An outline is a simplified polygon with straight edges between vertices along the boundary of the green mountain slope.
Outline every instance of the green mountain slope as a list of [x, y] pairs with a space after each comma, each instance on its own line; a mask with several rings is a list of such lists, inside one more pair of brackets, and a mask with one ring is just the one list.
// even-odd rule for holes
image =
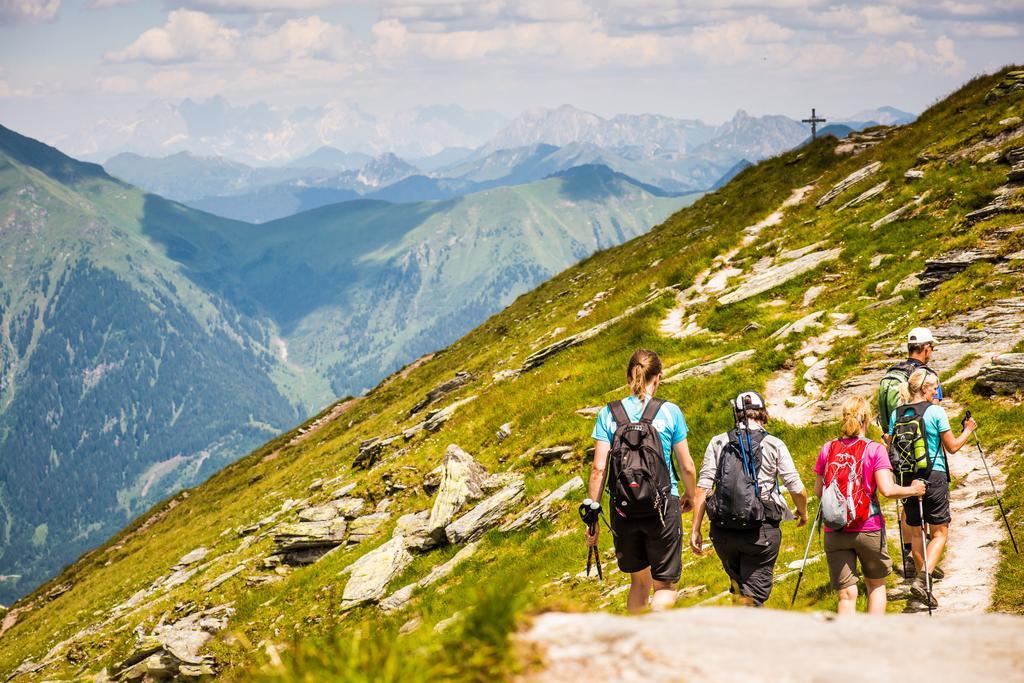
[[[3, 208], [0, 254], [4, 275], [0, 285], [0, 492], [3, 513], [0, 558], [6, 574], [23, 575], [21, 585], [28, 588], [108, 536], [169, 491], [202, 479], [252, 446], [301, 420], [308, 412], [271, 379], [288, 373], [272, 353], [272, 326], [245, 317], [225, 299], [195, 287], [138, 228], [145, 200], [141, 192], [108, 178], [99, 166], [79, 163], [44, 145], [0, 128], [0, 204]], [[4, 597], [12, 595], [12, 581], [0, 584]]]
[[[0, 671], [20, 669], [26, 681], [152, 671], [217, 671], [230, 681], [258, 677], [291, 680], [489, 680], [510, 674], [512, 653], [506, 637], [521, 612], [554, 607], [622, 611], [624, 601], [607, 538], [603, 538], [606, 582], [579, 577], [586, 556], [572, 491], [550, 519], [509, 532], [492, 527], [471, 546], [463, 533], [485, 510], [475, 500], [463, 505], [443, 536], [456, 541], [427, 551], [403, 514], [440, 509], [431, 472], [455, 443], [493, 473], [506, 473], [484, 495], [499, 519], [511, 519], [585, 470], [591, 419], [576, 412], [622, 395], [624, 361], [636, 346], [656, 347], [669, 367], [661, 395], [682, 405], [691, 429], [689, 442], [697, 460], [712, 435], [730, 426], [724, 400], [741, 388], [763, 389], [776, 419], [768, 427], [790, 445], [806, 483], [820, 444], [834, 433], [835, 398], [869, 389], [911, 325], [926, 323], [940, 334], [939, 366], [948, 393], [977, 414], [991, 453], [1018, 453], [1022, 411], [1016, 399], [981, 394], [992, 351], [1024, 350], [1021, 252], [1024, 168], [1024, 72], [1004, 72], [971, 82], [909, 125], [875, 137], [855, 154], [839, 154], [831, 137], [744, 170], [731, 183], [624, 245], [597, 253], [535, 288], [444, 350], [390, 377], [361, 399], [337, 404], [297, 431], [275, 439], [194, 489], [166, 501], [9, 611], [0, 641]], [[713, 598], [729, 587], [716, 558], [684, 556], [682, 606]], [[1023, 613], [1022, 568], [1003, 541], [993, 607]], [[1004, 455], [1009, 519], [1023, 537], [1024, 459]], [[823, 561], [805, 573], [798, 608], [835, 608]], [[201, 620], [202, 658], [175, 659], [167, 638]], [[308, 543], [310, 528], [293, 523], [323, 517], [320, 552], [282, 557], [282, 548]], [[786, 524], [779, 568], [800, 558], [808, 533]], [[768, 604], [785, 609], [795, 577], [790, 571]], [[196, 279], [223, 266], [197, 258], [188, 265]], [[423, 423], [418, 404], [432, 394], [440, 412]], [[354, 590], [373, 570], [383, 580], [365, 595]], [[358, 258], [386, 258], [391, 252], [371, 243]]]
[[329, 378], [338, 395], [359, 393], [405, 362], [448, 343], [543, 280], [589, 254], [637, 236], [677, 208], [693, 201], [697, 196], [665, 197], [601, 166], [583, 166], [545, 180], [470, 194], [453, 200], [396, 205], [366, 200], [323, 207], [284, 219], [242, 229], [205, 230], [205, 224], [174, 225], [173, 232], [153, 230], [148, 235], [167, 246], [197, 283], [219, 290], [242, 308], [254, 305], [265, 311], [280, 325], [289, 360]]

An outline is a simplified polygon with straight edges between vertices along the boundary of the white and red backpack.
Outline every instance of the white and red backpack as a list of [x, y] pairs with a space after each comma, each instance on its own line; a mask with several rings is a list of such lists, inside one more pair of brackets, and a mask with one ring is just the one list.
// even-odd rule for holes
[[822, 518], [826, 526], [834, 530], [840, 530], [848, 526], [864, 524], [873, 514], [872, 497], [865, 488], [863, 461], [868, 441], [862, 438], [850, 443], [845, 443], [840, 438], [829, 443], [823, 479], [823, 491], [821, 499]]

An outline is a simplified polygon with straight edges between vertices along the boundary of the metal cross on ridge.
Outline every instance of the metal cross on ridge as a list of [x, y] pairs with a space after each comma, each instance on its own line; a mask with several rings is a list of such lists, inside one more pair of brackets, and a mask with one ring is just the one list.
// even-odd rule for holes
[[800, 122], [811, 124], [812, 140], [816, 139], [817, 125], [819, 123], [823, 123], [827, 121], [827, 119], [816, 116], [816, 109], [812, 107], [812, 112], [810, 118], [804, 119]]

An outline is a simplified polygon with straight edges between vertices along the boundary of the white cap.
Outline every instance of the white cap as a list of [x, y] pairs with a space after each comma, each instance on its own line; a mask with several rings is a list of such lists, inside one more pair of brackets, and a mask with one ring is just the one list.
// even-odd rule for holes
[[931, 332], [928, 328], [918, 327], [913, 329], [909, 332], [907, 340], [908, 344], [917, 344], [934, 343], [935, 340]]
[[739, 393], [734, 402], [734, 407], [741, 410], [747, 408], [764, 408], [765, 404], [764, 400], [758, 392], [750, 391]]

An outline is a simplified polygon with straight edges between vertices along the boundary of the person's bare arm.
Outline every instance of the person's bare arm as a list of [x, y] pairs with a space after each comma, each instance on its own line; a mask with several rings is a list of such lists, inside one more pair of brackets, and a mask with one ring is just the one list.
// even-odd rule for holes
[[965, 421], [963, 433], [958, 437], [954, 437], [951, 430], [941, 433], [941, 439], [942, 445], [948, 455], [959, 451], [977, 428], [977, 422], [972, 418]]
[[910, 486], [900, 486], [896, 484], [892, 471], [888, 469], [877, 469], [875, 472], [875, 480], [877, 489], [884, 496], [889, 499], [898, 499], [925, 495], [926, 487], [925, 482], [916, 478]]
[[824, 489], [823, 478], [821, 474], [817, 474], [815, 484], [815, 493], [816, 497], [820, 500]]
[[685, 513], [693, 509], [696, 486], [696, 468], [688, 447], [687, 438], [675, 444], [672, 449], [672, 454], [675, 460], [677, 471], [681, 478], [685, 490], [680, 494], [680, 513]]
[[706, 505], [708, 490], [698, 487], [695, 489], [693, 513], [692, 517], [690, 547], [692, 552], [697, 555], [702, 555], [703, 549], [702, 524], [706, 509]]
[[[600, 502], [605, 484], [608, 456], [610, 449], [610, 443], [595, 439], [595, 452], [589, 479], [588, 492], [589, 496], [592, 500]], [[593, 536], [587, 530], [586, 537], [588, 545], [596, 547], [601, 526], [597, 525]]]

